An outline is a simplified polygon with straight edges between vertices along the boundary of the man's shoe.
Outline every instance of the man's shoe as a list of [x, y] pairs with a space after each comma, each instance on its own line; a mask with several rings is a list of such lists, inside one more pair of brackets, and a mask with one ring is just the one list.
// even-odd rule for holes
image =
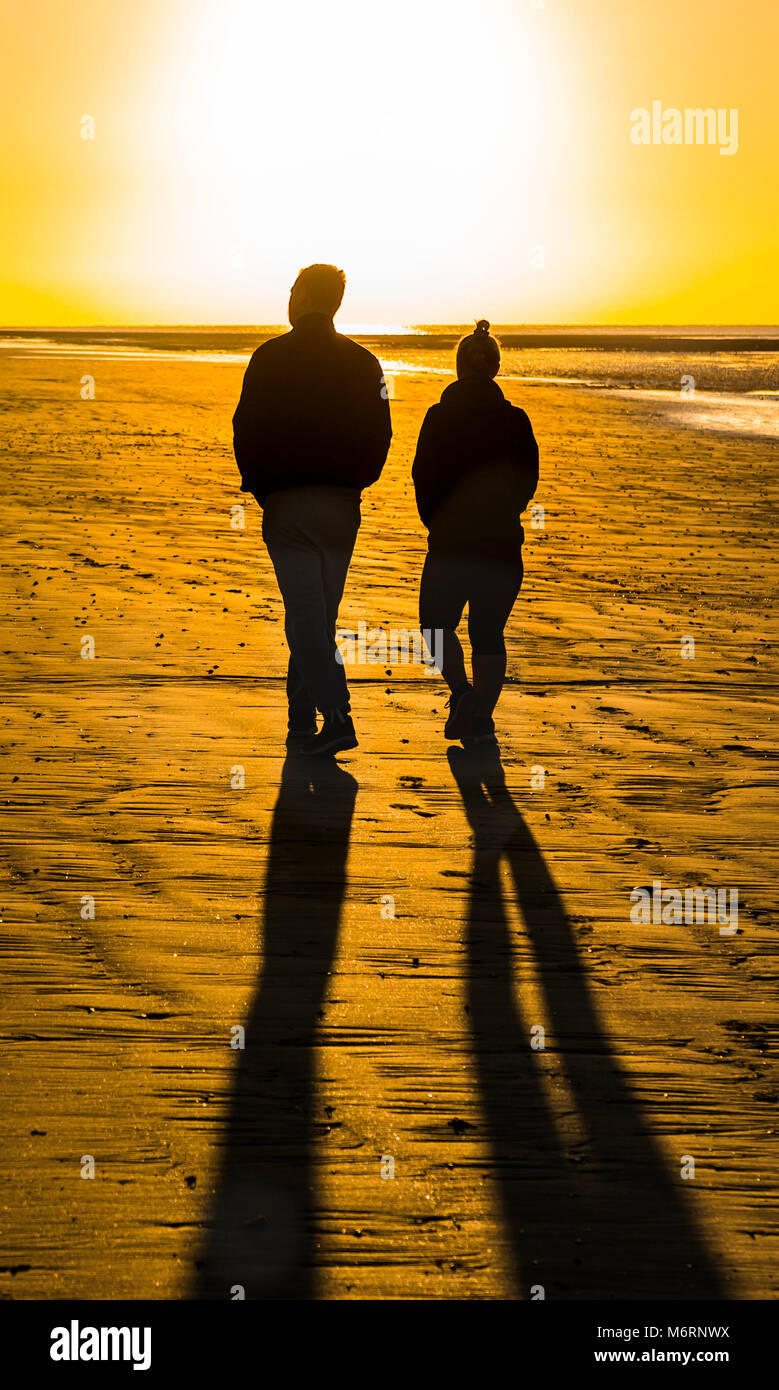
[[309, 739], [317, 734], [316, 712], [314, 708], [303, 707], [297, 708], [290, 705], [288, 715], [288, 725], [286, 741], [287, 745], [295, 745], [302, 740]]
[[351, 717], [347, 712], [336, 711], [325, 715], [323, 727], [317, 734], [302, 745], [301, 752], [305, 755], [330, 755], [356, 747], [358, 742]]
[[496, 744], [496, 739], [494, 722], [491, 717], [474, 716], [471, 721], [470, 734], [463, 738], [463, 742], [469, 746], [477, 744]]
[[461, 739], [469, 735], [473, 712], [474, 692], [470, 684], [466, 683], [453, 692], [448, 702], [449, 712], [445, 726], [444, 733], [446, 739]]

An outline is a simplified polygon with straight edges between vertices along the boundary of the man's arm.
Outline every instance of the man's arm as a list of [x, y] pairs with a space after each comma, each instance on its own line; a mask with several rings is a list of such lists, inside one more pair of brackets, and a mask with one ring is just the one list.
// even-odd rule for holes
[[379, 478], [387, 458], [392, 436], [391, 418], [388, 392], [381, 364], [374, 358], [362, 392], [361, 409], [361, 420], [362, 448], [364, 452], [365, 470], [363, 486], [369, 486]]
[[260, 355], [255, 351], [248, 365], [244, 377], [240, 399], [233, 417], [233, 444], [235, 457], [242, 479], [241, 491], [256, 491], [260, 470], [261, 446], [267, 401], [267, 385]]

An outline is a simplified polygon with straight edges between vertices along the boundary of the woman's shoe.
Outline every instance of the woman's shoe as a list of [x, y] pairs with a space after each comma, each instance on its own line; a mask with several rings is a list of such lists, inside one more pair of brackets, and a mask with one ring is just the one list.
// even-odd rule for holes
[[473, 713], [474, 692], [471, 684], [465, 683], [452, 693], [448, 702], [449, 708], [449, 714], [446, 721], [444, 732], [445, 738], [457, 740], [469, 736]]
[[477, 744], [492, 744], [496, 743], [494, 720], [490, 717], [474, 716], [471, 721], [470, 734], [462, 739], [463, 743], [469, 746]]

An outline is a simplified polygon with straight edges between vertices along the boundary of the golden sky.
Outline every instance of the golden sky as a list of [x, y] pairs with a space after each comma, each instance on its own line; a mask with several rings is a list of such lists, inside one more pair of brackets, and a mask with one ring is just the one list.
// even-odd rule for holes
[[[26, 0], [5, 7], [0, 78], [3, 138], [0, 144], [0, 323], [8, 326], [101, 323], [276, 323], [284, 319], [288, 289], [300, 266], [318, 259], [343, 265], [349, 279], [342, 318], [350, 322], [464, 322], [484, 314], [496, 323], [775, 323], [779, 321], [776, 57], [779, 47], [779, 7], [774, 0], [392, 0], [130, 0]], [[715, 144], [634, 144], [630, 113], [655, 101], [664, 109], [709, 108], [738, 111], [738, 149], [728, 156]], [[84, 116], [94, 120], [94, 139], [82, 139]]]

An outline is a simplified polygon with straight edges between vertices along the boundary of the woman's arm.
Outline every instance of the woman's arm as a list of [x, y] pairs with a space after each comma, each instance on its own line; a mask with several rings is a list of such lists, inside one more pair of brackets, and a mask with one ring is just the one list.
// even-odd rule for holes
[[436, 488], [439, 460], [439, 452], [436, 442], [436, 433], [434, 408], [430, 408], [425, 416], [418, 439], [414, 461], [412, 467], [412, 479], [414, 483], [418, 512], [423, 523], [428, 526], [436, 495]]
[[516, 449], [516, 461], [522, 476], [523, 487], [522, 491], [524, 498], [521, 509], [524, 510], [535, 493], [539, 479], [539, 450], [529, 418], [523, 410], [515, 407]]

